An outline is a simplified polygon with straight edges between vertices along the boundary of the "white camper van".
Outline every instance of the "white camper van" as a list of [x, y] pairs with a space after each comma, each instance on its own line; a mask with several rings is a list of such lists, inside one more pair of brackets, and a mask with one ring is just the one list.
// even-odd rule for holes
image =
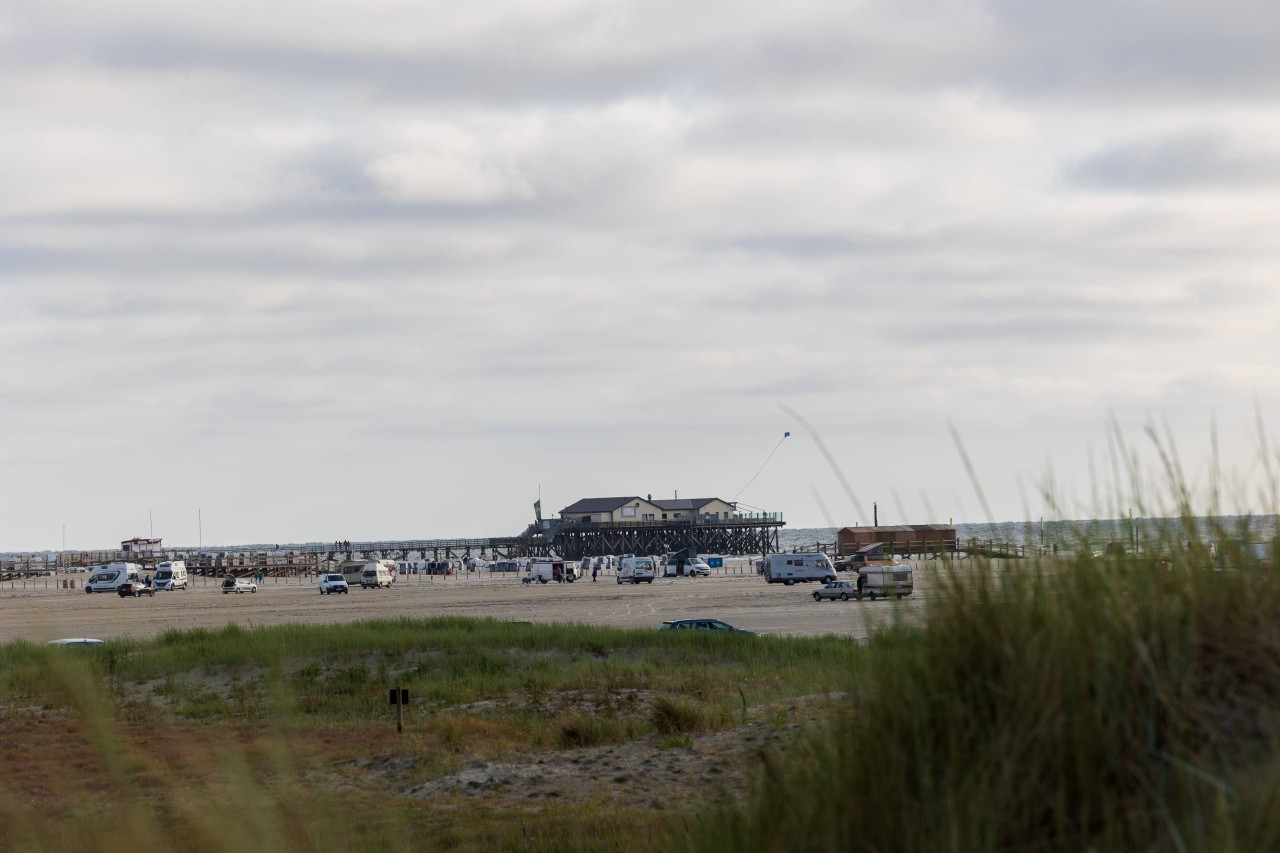
[[857, 586], [861, 597], [876, 598], [903, 597], [911, 595], [913, 591], [913, 568], [908, 562], [870, 565], [859, 567]]
[[655, 559], [650, 556], [639, 556], [628, 554], [621, 557], [616, 577], [618, 585], [627, 582], [637, 584], [644, 582], [652, 584], [655, 576]]
[[159, 590], [167, 590], [188, 589], [188, 574], [184, 560], [162, 562], [158, 564], [154, 578], [154, 589]]
[[768, 583], [782, 583], [786, 585], [792, 585], [797, 582], [814, 582], [827, 583], [836, 579], [836, 570], [827, 555], [819, 552], [786, 554], [769, 554], [763, 558], [763, 573]]
[[85, 585], [85, 593], [104, 592], [115, 592], [117, 588], [125, 583], [139, 578], [140, 564], [118, 562], [104, 565], [95, 569]]
[[535, 560], [530, 563], [529, 570], [529, 575], [525, 582], [537, 582], [545, 584], [553, 580], [559, 582], [567, 582], [571, 583], [580, 576], [580, 571], [577, 565], [573, 563], [559, 560]]
[[[396, 578], [396, 562], [391, 560], [348, 560], [341, 563], [336, 571], [342, 573], [350, 588], [359, 585], [366, 588], [372, 586], [390, 586]], [[371, 583], [365, 574], [369, 570], [373, 570], [375, 580]], [[384, 583], [377, 579], [381, 577], [380, 569], [387, 574], [388, 580]]]
[[376, 561], [367, 565], [362, 572], [361, 579], [361, 588], [390, 588], [394, 581], [394, 577], [389, 567], [383, 563], [390, 561]]
[[665, 565], [663, 577], [710, 577], [710, 568], [707, 562], [697, 556], [687, 557], [669, 555]]

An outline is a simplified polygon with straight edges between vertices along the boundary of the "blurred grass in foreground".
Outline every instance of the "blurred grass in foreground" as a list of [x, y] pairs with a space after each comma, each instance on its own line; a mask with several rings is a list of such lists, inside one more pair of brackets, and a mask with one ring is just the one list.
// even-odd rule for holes
[[[853, 640], [731, 636], [441, 618], [324, 625], [172, 631], [152, 641], [114, 640], [101, 649], [9, 643], [0, 647], [0, 843], [0, 850], [366, 850], [411, 849], [531, 850], [650, 850], [666, 847], [690, 815], [683, 797], [675, 809], [637, 773], [634, 793], [615, 803], [609, 780], [587, 801], [522, 801], [523, 791], [461, 797], [431, 782], [472, 762], [543, 755], [553, 762], [562, 750], [617, 745], [648, 738], [677, 750], [691, 746], [691, 734], [735, 728], [754, 709], [799, 696], [828, 696], [858, 670], [867, 653]], [[414, 697], [403, 736], [396, 734], [386, 688], [406, 686]]]
[[751, 803], [740, 809], [723, 811], [690, 833], [683, 844], [700, 850], [852, 850], [885, 851], [1085, 850], [1260, 851], [1280, 848], [1280, 577], [1268, 558], [1225, 540], [1212, 556], [1206, 543], [1173, 535], [1121, 560], [1081, 553], [1029, 564], [976, 563], [973, 572], [938, 574], [924, 629], [884, 631], [872, 645], [867, 674], [826, 723], [786, 748], [767, 755]]

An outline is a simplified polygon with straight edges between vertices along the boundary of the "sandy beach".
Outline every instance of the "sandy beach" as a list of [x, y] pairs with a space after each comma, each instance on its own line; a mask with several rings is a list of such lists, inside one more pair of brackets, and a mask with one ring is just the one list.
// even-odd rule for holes
[[[653, 584], [616, 584], [612, 575], [561, 584], [527, 585], [510, 576], [402, 576], [391, 590], [352, 589], [347, 595], [320, 595], [314, 578], [265, 581], [257, 594], [222, 594], [217, 579], [196, 577], [190, 590], [158, 593], [152, 598], [135, 599], [60, 588], [60, 578], [41, 578], [0, 586], [0, 640], [44, 641], [62, 637], [152, 637], [172, 628], [217, 627], [233, 623], [244, 626], [295, 623], [339, 623], [378, 618], [450, 616], [482, 617], [539, 622], [575, 622], [633, 628], [658, 627], [664, 620], [701, 617], [717, 618], [763, 634], [800, 635], [841, 634], [865, 639], [876, 625], [888, 622], [896, 610], [907, 622], [921, 621], [932, 585], [929, 571], [917, 565], [915, 594], [902, 602], [813, 602], [814, 584], [771, 585], [755, 574], [716, 574], [707, 578], [658, 578]], [[85, 575], [74, 576], [82, 586]]]

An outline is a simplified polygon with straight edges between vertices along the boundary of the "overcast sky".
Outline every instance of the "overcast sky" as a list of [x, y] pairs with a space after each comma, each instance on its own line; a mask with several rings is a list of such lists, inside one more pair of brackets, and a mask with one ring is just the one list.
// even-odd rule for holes
[[[1216, 478], [1224, 509], [1266, 511], [1258, 429], [1273, 442], [1279, 429], [1280, 293], [1280, 18], [1264, 0], [1086, 0], [1054, 4], [991, 0], [421, 2], [8, 0], [0, 19], [0, 550], [61, 547], [105, 547], [150, 530], [172, 544], [514, 535], [530, 520], [540, 486], [546, 515], [584, 496], [734, 497], [805, 527], [866, 522], [875, 501], [883, 524], [1091, 516], [1132, 501], [1114, 498], [1110, 422], [1155, 475], [1147, 423], [1172, 436], [1187, 480], [1206, 507]], [[965, 447], [988, 507], [974, 490], [952, 430]], [[852, 502], [815, 435], [852, 486]], [[787, 430], [793, 434], [744, 489]]]

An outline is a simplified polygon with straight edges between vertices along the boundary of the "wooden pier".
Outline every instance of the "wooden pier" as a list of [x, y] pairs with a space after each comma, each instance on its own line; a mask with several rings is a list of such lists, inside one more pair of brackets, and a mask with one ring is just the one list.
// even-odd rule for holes
[[564, 560], [610, 554], [660, 554], [687, 547], [694, 553], [732, 555], [772, 553], [778, 550], [778, 531], [785, 523], [777, 513], [709, 521], [687, 521], [588, 523], [557, 521], [515, 537], [397, 540], [355, 542], [343, 540], [299, 545], [202, 546], [168, 547], [144, 553], [110, 550], [61, 552], [48, 559], [43, 556], [21, 556], [0, 565], [0, 581], [41, 576], [49, 572], [79, 571], [112, 562], [134, 562], [149, 570], [165, 560], [185, 560], [189, 572], [198, 575], [241, 575], [286, 576], [324, 572], [346, 560], [375, 559], [433, 562], [474, 558], [492, 560], [555, 556]]
[[551, 526], [541, 537], [541, 548], [546, 553], [553, 552], [562, 558], [578, 560], [584, 557], [626, 554], [662, 554], [686, 548], [693, 554], [741, 555], [774, 553], [780, 550], [778, 532], [785, 524], [778, 513], [716, 520], [631, 522], [560, 522]]

